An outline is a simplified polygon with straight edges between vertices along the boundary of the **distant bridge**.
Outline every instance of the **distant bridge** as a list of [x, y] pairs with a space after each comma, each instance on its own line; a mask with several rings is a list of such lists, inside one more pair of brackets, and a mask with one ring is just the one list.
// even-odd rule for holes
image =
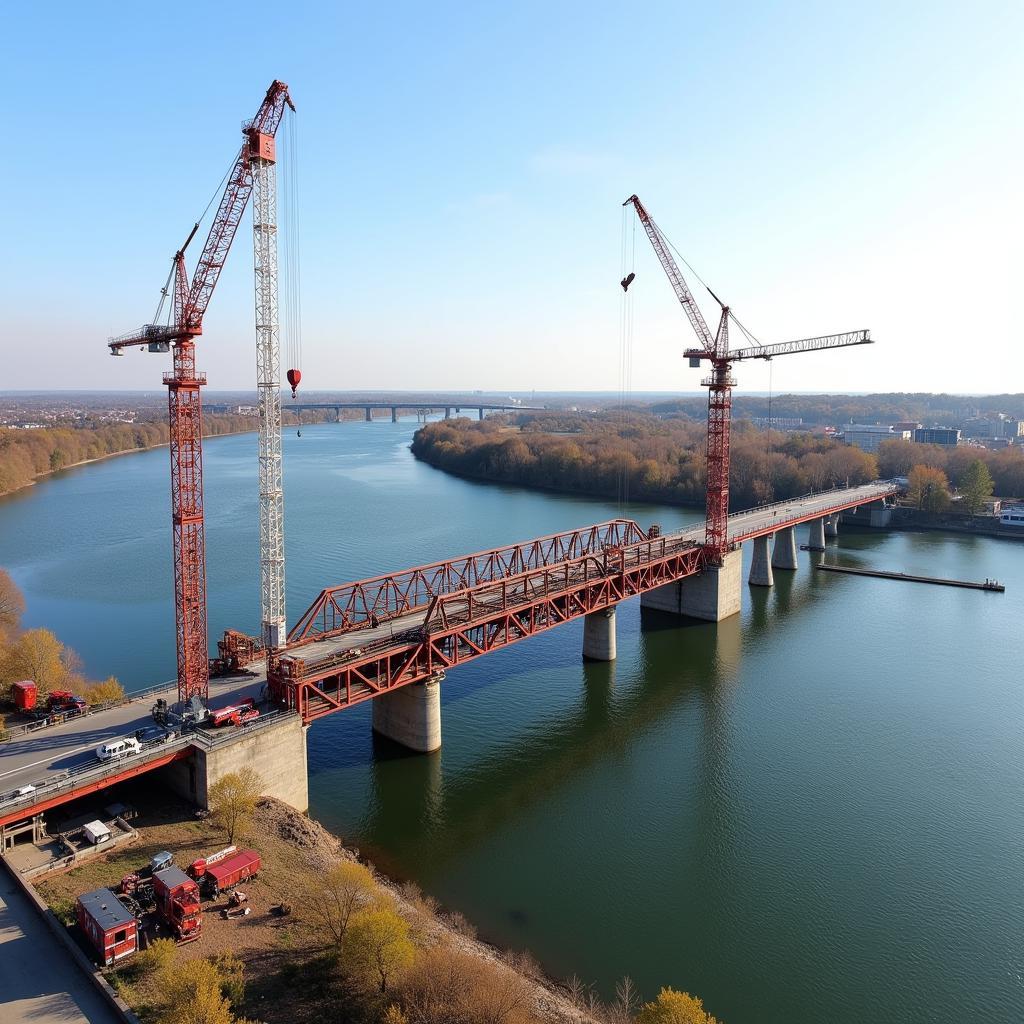
[[[298, 411], [322, 409], [335, 410], [339, 418], [342, 410], [353, 409], [364, 410], [366, 422], [372, 421], [374, 411], [390, 410], [392, 422], [398, 422], [399, 411], [415, 411], [425, 416], [444, 411], [444, 419], [450, 419], [453, 413], [458, 414], [465, 410], [476, 411], [481, 421], [487, 412], [505, 412], [544, 411], [545, 407], [515, 404], [465, 401], [454, 402], [409, 402], [405, 401], [395, 402], [378, 401], [360, 402], [288, 402], [286, 408]], [[211, 404], [204, 407], [209, 412], [230, 412], [240, 406], [224, 404]]]

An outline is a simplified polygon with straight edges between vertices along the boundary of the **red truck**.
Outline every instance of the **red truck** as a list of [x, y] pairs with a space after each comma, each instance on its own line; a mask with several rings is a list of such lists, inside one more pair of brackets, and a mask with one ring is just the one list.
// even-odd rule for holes
[[200, 884], [204, 892], [211, 898], [216, 898], [220, 893], [244, 882], [256, 880], [261, 866], [261, 857], [255, 850], [244, 849], [214, 862], [200, 857], [189, 866], [188, 874]]
[[196, 882], [175, 865], [153, 874], [154, 894], [158, 915], [171, 931], [180, 944], [199, 938], [202, 930], [202, 918], [199, 887]]

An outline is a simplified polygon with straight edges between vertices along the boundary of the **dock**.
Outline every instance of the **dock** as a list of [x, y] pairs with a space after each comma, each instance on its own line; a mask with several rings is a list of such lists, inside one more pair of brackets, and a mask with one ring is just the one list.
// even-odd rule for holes
[[898, 572], [858, 568], [821, 563], [814, 566], [819, 570], [878, 578], [947, 586], [978, 590], [997, 592], [1005, 592], [1005, 586], [997, 581], [988, 579], [982, 582], [959, 580], [944, 578], [922, 576]]

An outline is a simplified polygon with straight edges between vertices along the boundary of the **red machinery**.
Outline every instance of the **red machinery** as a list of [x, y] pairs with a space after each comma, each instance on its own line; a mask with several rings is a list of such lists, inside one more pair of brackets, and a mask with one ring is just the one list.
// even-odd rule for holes
[[[244, 721], [258, 716], [259, 712], [255, 707], [255, 698], [248, 697], [236, 704], [211, 711], [209, 721], [212, 726], [219, 727], [229, 724], [239, 724], [243, 715], [249, 715]], [[255, 711], [255, 716], [249, 713]]]
[[[701, 346], [684, 351], [692, 367], [699, 367], [702, 360], [710, 360], [712, 373], [701, 382], [709, 391], [706, 463], [706, 528], [705, 549], [713, 559], [720, 560], [729, 547], [728, 532], [731, 406], [732, 390], [736, 383], [731, 372], [731, 363], [746, 359], [770, 359], [775, 356], [872, 343], [869, 331], [863, 330], [780, 343], [729, 350], [729, 319], [743, 329], [727, 307], [707, 288], [721, 309], [717, 330], [713, 336], [681, 272], [670, 254], [668, 242], [635, 193], [622, 206], [633, 205], [667, 277], [697, 336]], [[622, 283], [624, 291], [633, 278], [631, 273]]]
[[49, 713], [82, 713], [87, 707], [87, 703], [84, 698], [66, 690], [56, 690], [49, 693], [47, 698]]
[[199, 938], [202, 930], [202, 919], [199, 888], [195, 881], [175, 865], [153, 874], [154, 893], [158, 915], [171, 931], [179, 943], [187, 942]]
[[210, 898], [216, 898], [220, 893], [244, 882], [257, 879], [261, 866], [261, 857], [255, 850], [243, 849], [215, 861], [213, 857], [194, 861], [188, 868], [189, 875], [197, 881]]
[[209, 675], [206, 606], [205, 555], [202, 466], [202, 430], [200, 388], [206, 383], [205, 375], [196, 371], [194, 339], [202, 334], [204, 316], [253, 189], [253, 162], [274, 160], [275, 136], [286, 105], [294, 110], [285, 82], [273, 81], [253, 121], [243, 124], [244, 142], [234, 164], [190, 283], [183, 254], [200, 226], [196, 223], [181, 249], [174, 255], [171, 276], [173, 299], [173, 323], [151, 324], [107, 342], [113, 355], [123, 355], [126, 347], [143, 347], [152, 352], [166, 352], [173, 347], [173, 372], [163, 374], [169, 393], [172, 525], [175, 585], [178, 697], [185, 702], [195, 695], [207, 700]]

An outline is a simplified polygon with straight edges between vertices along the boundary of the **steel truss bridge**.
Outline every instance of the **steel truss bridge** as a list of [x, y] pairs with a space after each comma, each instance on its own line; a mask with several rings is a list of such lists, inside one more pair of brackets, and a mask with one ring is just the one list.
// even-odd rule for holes
[[[282, 706], [299, 712], [306, 723], [402, 687], [434, 678], [446, 670], [572, 620], [611, 607], [624, 600], [700, 573], [713, 564], [713, 556], [703, 545], [704, 523], [662, 537], [655, 527], [646, 532], [633, 520], [617, 520], [325, 589], [290, 630], [287, 647], [270, 655], [267, 678], [271, 696]], [[729, 542], [733, 545], [859, 506], [883, 500], [896, 492], [894, 485], [882, 483], [838, 489], [730, 515]]]

